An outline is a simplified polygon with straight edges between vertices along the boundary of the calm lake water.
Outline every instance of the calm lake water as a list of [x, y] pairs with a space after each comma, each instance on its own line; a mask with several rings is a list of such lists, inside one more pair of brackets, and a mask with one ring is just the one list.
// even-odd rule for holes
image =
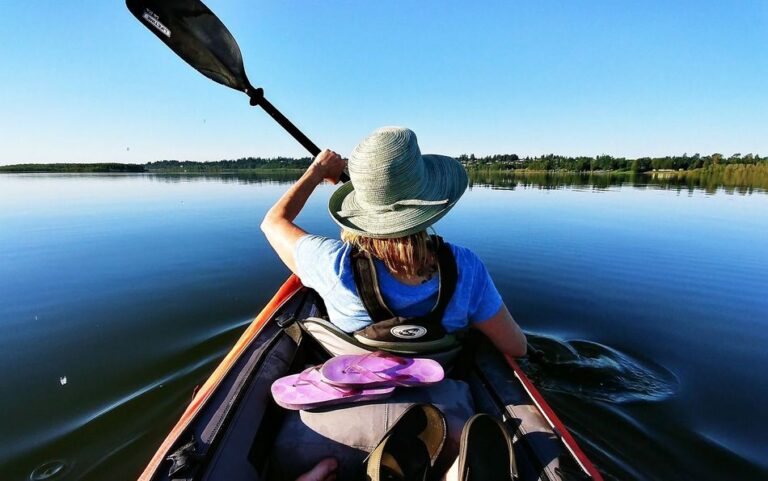
[[[545, 355], [544, 361], [526, 363], [527, 369], [601, 470], [614, 479], [768, 479], [768, 408], [768, 195], [760, 191], [649, 183], [643, 179], [586, 179], [483, 179], [497, 187], [475, 183], [451, 214], [436, 226], [438, 234], [475, 250], [486, 263], [513, 314]], [[268, 206], [286, 189], [286, 183], [255, 177], [196, 177], [141, 175], [37, 175], [0, 175], [0, 472], [2, 481], [26, 480], [61, 469], [52, 480], [134, 480], [190, 399], [195, 386], [202, 383], [244, 328], [289, 274], [269, 248], [257, 227]], [[339, 233], [325, 211], [331, 187], [322, 186], [297, 221], [308, 231], [334, 236]]]

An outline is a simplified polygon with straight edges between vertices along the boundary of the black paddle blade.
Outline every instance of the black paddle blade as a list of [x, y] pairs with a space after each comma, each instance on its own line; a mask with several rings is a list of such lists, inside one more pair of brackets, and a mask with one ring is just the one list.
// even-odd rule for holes
[[221, 21], [200, 0], [127, 0], [126, 5], [135, 17], [184, 60], [205, 76], [217, 82], [237, 90], [244, 91], [251, 88], [244, 69], [241, 52], [234, 38]]

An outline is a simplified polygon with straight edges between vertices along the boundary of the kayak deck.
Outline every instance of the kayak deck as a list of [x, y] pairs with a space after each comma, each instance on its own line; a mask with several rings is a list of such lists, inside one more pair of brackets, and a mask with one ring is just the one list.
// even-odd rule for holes
[[[293, 275], [249, 327], [198, 393], [141, 475], [140, 481], [162, 481], [166, 480], [247, 481], [270, 480], [292, 481], [324, 457], [333, 456], [340, 460], [339, 481], [360, 479], [366, 452], [339, 444], [310, 430], [301, 423], [298, 412], [281, 409], [271, 398], [270, 385], [278, 378], [298, 371], [306, 365], [321, 363], [327, 356], [316, 342], [301, 332], [294, 320], [325, 316], [322, 301], [314, 291], [304, 287]], [[477, 412], [489, 413], [503, 420], [513, 435], [520, 480], [602, 480], [601, 476], [514, 361], [506, 359], [481, 336], [473, 336], [449, 376], [468, 383]]]

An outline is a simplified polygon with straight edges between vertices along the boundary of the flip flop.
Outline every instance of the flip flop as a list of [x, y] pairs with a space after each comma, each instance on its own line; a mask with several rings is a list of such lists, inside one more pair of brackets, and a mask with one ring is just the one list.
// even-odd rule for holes
[[282, 407], [291, 410], [304, 410], [332, 405], [386, 398], [394, 391], [394, 387], [371, 389], [354, 388], [333, 386], [324, 382], [317, 365], [313, 366], [300, 373], [279, 378], [271, 385], [271, 393], [276, 403]]
[[505, 426], [496, 418], [486, 414], [477, 414], [468, 420], [462, 431], [459, 458], [459, 480], [464, 481], [510, 481], [517, 478], [517, 470], [514, 453], [512, 439]]
[[439, 363], [431, 359], [399, 357], [382, 351], [378, 351], [363, 355], [342, 355], [331, 358], [322, 365], [321, 372], [324, 380], [329, 384], [342, 387], [369, 388], [391, 386], [421, 386], [436, 383], [444, 379], [444, 370]]

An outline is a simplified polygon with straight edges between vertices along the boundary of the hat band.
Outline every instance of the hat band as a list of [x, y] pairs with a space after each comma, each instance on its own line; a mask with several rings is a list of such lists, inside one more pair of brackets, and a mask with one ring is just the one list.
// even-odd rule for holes
[[370, 208], [348, 209], [343, 209], [337, 212], [337, 215], [344, 218], [350, 218], [362, 215], [374, 214], [398, 211], [406, 207], [422, 207], [443, 205], [448, 204], [449, 199], [445, 199], [432, 201], [417, 199], [404, 199], [388, 205], [378, 206]]

